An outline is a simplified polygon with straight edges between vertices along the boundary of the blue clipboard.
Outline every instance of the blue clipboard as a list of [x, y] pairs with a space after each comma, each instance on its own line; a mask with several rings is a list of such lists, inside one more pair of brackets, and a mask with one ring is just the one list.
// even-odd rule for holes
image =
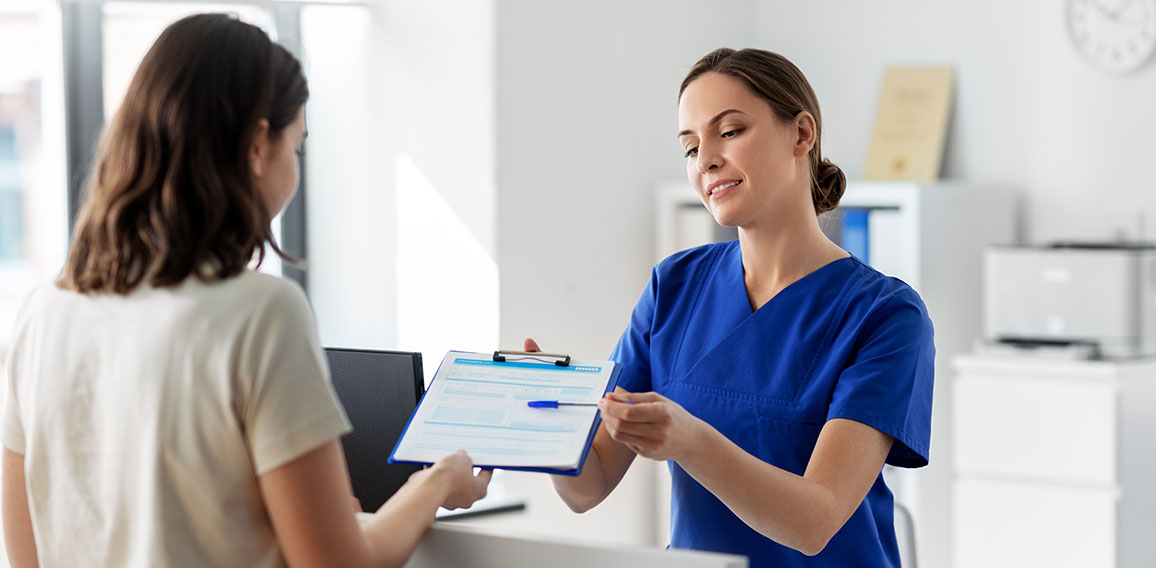
[[[506, 351], [495, 351], [492, 357], [492, 365], [518, 367], [547, 365], [568, 366], [572, 361], [568, 355]], [[388, 459], [389, 464], [432, 465], [433, 461], [418, 461], [398, 459], [396, 455], [416, 419], [434, 388], [434, 384], [442, 374], [442, 366], [454, 354], [470, 356], [478, 356], [483, 354], [455, 351], [451, 351], [439, 366], [430, 385], [423, 394], [418, 404], [393, 448]], [[600, 412], [596, 412], [588, 430], [577, 468], [566, 470], [546, 467], [505, 466], [497, 464], [485, 464], [478, 467], [516, 471], [526, 471], [575, 476], [580, 474], [601, 421]], [[611, 366], [610, 377], [602, 394], [610, 393], [616, 388], [623, 366], [610, 360], [598, 363]]]

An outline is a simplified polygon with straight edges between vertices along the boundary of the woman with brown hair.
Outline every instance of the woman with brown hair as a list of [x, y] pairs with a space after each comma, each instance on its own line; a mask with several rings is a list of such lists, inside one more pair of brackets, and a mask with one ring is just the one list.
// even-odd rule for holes
[[350, 426], [331, 386], [309, 304], [296, 284], [247, 269], [253, 257], [263, 258], [266, 243], [282, 255], [272, 240], [270, 222], [297, 186], [297, 148], [305, 137], [304, 109], [309, 92], [298, 61], [257, 28], [222, 14], [190, 16], [167, 27], [145, 57], [101, 143], [87, 203], [79, 217], [67, 262], [58, 281], [33, 292], [18, 317], [7, 366], [9, 384], [2, 425], [4, 534], [12, 566], [401, 566], [441, 507], [466, 507], [485, 494], [489, 472], [474, 475], [470, 459], [461, 451], [418, 473], [365, 524], [358, 526], [339, 440]]
[[[556, 491], [571, 508], [581, 512], [597, 505], [618, 485], [636, 455], [669, 462], [672, 478], [671, 546], [747, 555], [752, 567], [839, 566], [897, 567], [899, 556], [893, 521], [893, 498], [880, 473], [885, 462], [909, 468], [928, 464], [934, 348], [931, 323], [920, 297], [903, 282], [880, 274], [831, 242], [820, 230], [816, 215], [836, 207], [845, 187], [843, 172], [820, 154], [821, 120], [816, 96], [802, 73], [781, 55], [754, 49], [719, 49], [703, 57], [689, 72], [679, 91], [678, 122], [689, 182], [719, 224], [738, 228], [738, 241], [708, 245], [677, 253], [657, 265], [611, 358], [624, 365], [618, 389], [600, 402], [603, 421], [580, 477], [554, 476]], [[526, 340], [526, 350], [537, 350], [533, 340]]]

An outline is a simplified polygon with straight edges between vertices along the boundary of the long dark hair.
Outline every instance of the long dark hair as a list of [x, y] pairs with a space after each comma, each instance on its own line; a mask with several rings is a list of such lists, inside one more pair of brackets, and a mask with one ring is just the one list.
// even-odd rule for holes
[[816, 214], [834, 209], [843, 195], [846, 184], [845, 176], [841, 169], [829, 160], [822, 157], [820, 145], [822, 126], [821, 113], [816, 95], [803, 73], [791, 62], [779, 54], [759, 49], [741, 49], [720, 48], [708, 54], [695, 63], [682, 82], [679, 92], [679, 99], [690, 83], [706, 72], [714, 72], [734, 77], [740, 80], [754, 93], [768, 102], [780, 120], [791, 121], [802, 111], [806, 111], [812, 115], [815, 121], [815, 142], [809, 154], [812, 181], [811, 186], [812, 200]]
[[258, 28], [225, 14], [200, 14], [184, 18], [168, 26], [146, 54], [129, 87], [123, 103], [101, 139], [87, 201], [78, 218], [67, 261], [57, 283], [60, 287], [81, 292], [127, 293], [143, 282], [159, 287], [176, 285], [192, 275], [207, 283], [239, 274], [257, 254], [258, 262], [264, 259], [266, 242], [281, 257], [293, 261], [274, 242], [269, 222], [276, 212], [268, 211], [253, 185], [250, 170], [249, 153], [261, 119], [268, 120], [270, 136], [276, 138], [292, 122], [310, 96], [299, 61]]

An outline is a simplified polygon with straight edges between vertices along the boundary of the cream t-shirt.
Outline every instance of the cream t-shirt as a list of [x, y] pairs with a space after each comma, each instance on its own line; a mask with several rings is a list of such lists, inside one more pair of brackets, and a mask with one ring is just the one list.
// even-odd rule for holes
[[157, 289], [144, 287], [127, 295], [84, 295], [45, 285], [30, 295], [17, 319], [7, 364], [9, 383], [0, 435], [5, 448], [24, 455], [29, 506], [40, 560], [45, 567], [106, 566], [128, 567], [207, 566], [275, 567], [284, 565], [257, 483], [258, 477], [351, 429], [331, 384], [312, 313], [303, 292], [294, 283], [251, 271], [207, 285], [191, 278], [178, 287]]

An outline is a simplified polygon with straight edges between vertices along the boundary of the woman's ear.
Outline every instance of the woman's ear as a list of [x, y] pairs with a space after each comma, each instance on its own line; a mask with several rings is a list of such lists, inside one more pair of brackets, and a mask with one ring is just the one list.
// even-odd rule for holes
[[263, 176], [264, 167], [271, 150], [271, 141], [269, 135], [270, 124], [267, 119], [263, 118], [258, 121], [258, 123], [249, 154], [251, 174], [258, 179]]
[[797, 157], [801, 157], [806, 156], [815, 145], [816, 125], [813, 117], [808, 111], [800, 111], [796, 116], [794, 120], [796, 135], [794, 154]]

